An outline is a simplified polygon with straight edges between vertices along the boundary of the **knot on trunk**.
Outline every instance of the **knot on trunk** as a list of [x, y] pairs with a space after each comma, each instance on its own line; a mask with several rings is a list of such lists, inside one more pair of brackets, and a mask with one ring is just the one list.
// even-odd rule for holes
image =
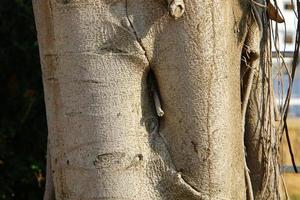
[[176, 19], [180, 18], [184, 13], [185, 11], [185, 6], [183, 0], [168, 0], [168, 7], [170, 16]]

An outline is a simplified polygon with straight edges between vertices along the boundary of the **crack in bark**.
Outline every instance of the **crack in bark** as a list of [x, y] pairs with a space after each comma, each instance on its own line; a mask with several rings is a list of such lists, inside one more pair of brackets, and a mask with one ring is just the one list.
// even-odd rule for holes
[[[200, 198], [201, 200], [203, 197], [203, 196], [200, 191], [196, 190], [198, 189], [196, 188], [190, 184], [182, 177], [182, 173], [177, 170], [175, 165], [172, 159], [168, 143], [167, 142], [163, 135], [159, 132], [159, 121], [158, 117], [153, 117], [157, 123], [155, 129], [150, 133], [157, 133], [157, 135], [161, 138], [164, 145], [166, 149], [166, 152], [169, 158], [168, 160], [170, 163], [170, 167], [175, 175], [176, 173], [176, 178], [179, 184], [185, 188], [189, 191], [195, 196]], [[132, 29], [135, 36], [136, 40], [139, 44], [142, 49], [143, 49], [145, 57], [148, 62], [149, 66], [150, 64], [150, 60], [148, 56], [147, 57], [147, 53], [146, 49], [138, 35], [138, 34], [134, 26], [129, 17], [128, 10], [128, 0], [125, 1], [126, 11], [126, 17]]]
[[142, 49], [143, 49], [145, 57], [149, 65], [150, 65], [150, 60], [147, 54], [146, 48], [145, 47], [142, 43], [141, 39], [140, 39], [136, 30], [134, 27], [134, 26], [129, 17], [128, 8], [128, 0], [125, 1], [126, 17], [127, 19], [133, 32], [136, 39], [136, 40]]
[[117, 54], [128, 53], [128, 52], [118, 48], [110, 47], [104, 47], [100, 48], [100, 51], [104, 51], [113, 53]]

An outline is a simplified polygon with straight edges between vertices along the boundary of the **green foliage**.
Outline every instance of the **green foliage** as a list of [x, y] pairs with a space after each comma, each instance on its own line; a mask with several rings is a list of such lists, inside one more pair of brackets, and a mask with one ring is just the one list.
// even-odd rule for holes
[[38, 54], [38, 50], [34, 20], [31, 2], [30, 0], [0, 0], [0, 111], [0, 200], [5, 199], [24, 199], [33, 200], [42, 199], [44, 187], [43, 178], [45, 171], [46, 140], [47, 134], [46, 121], [42, 87], [41, 73]]

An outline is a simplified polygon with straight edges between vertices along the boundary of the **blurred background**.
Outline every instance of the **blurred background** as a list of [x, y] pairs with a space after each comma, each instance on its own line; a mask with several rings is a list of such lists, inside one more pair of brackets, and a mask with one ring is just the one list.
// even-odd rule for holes
[[[46, 148], [47, 130], [45, 108], [44, 104], [40, 65], [34, 20], [32, 9], [31, 0], [0, 0], [0, 111], [0, 200], [20, 199], [29, 200], [38, 200], [42, 199], [44, 188], [45, 178]], [[294, 6], [290, 0], [280, 0], [277, 5], [281, 8], [286, 20], [286, 26], [281, 25], [278, 27], [279, 31], [279, 39], [281, 44], [287, 44], [280, 46], [280, 50], [285, 53], [287, 66], [291, 64], [291, 57], [295, 42], [296, 18], [293, 10]], [[293, 89], [288, 122], [291, 141], [295, 156], [296, 164], [300, 164], [300, 125], [300, 69], [297, 67], [296, 77]], [[284, 138], [281, 150], [282, 173], [291, 199], [296, 200], [300, 200], [300, 175], [293, 172], [292, 164], [285, 137]], [[279, 107], [286, 92], [288, 85], [288, 77], [286, 73], [279, 70], [280, 66], [274, 58], [274, 85], [276, 101]], [[280, 76], [275, 76], [280, 72]]]
[[46, 145], [47, 131], [45, 110], [42, 87], [41, 72], [39, 61], [39, 57], [34, 20], [31, 3], [31, 0], [0, 0], [0, 103], [0, 199], [7, 200], [13, 199], [36, 200], [41, 200], [43, 195], [44, 185]]
[[[279, 33], [278, 48], [284, 57], [284, 60], [290, 71], [291, 67], [294, 50], [297, 24], [297, 19], [294, 10], [296, 7], [293, 1], [289, 0], [281, 0], [277, 2], [279, 7], [285, 19], [285, 24], [278, 24], [278, 35]], [[300, 68], [299, 62], [296, 69], [295, 78], [290, 102], [289, 113], [287, 122], [291, 144], [298, 171], [300, 171], [300, 108]], [[300, 200], [300, 173], [296, 174], [294, 171], [285, 135], [284, 135], [280, 154], [280, 160], [282, 173], [290, 199], [293, 200]], [[274, 90], [276, 100], [279, 110], [283, 103], [289, 86], [289, 78], [287, 72], [276, 57], [275, 48], [273, 48], [273, 53], [274, 57], [273, 60]]]

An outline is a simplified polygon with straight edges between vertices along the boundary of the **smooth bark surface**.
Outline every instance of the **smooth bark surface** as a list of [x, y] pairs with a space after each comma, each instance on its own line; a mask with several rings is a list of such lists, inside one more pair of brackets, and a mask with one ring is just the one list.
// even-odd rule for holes
[[[240, 80], [242, 51], [250, 26], [248, 21], [252, 18], [248, 1], [227, 0], [205, 1], [189, 0], [184, 2], [184, 12], [182, 16], [176, 11], [172, 18], [168, 9], [169, 2], [164, 0], [33, 0], [42, 64], [49, 133], [50, 160], [56, 199], [88, 200], [103, 199], [135, 199], [152, 200], [166, 199], [170, 200], [217, 199], [246, 199], [246, 191], [244, 169], [244, 153], [241, 117], [241, 91]], [[151, 70], [156, 79], [164, 114], [162, 118], [157, 117], [147, 79]]]

